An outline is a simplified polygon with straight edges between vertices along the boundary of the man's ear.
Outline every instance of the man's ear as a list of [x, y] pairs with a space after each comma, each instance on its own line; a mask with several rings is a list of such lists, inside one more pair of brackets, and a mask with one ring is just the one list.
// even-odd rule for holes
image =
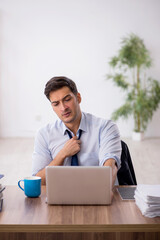
[[81, 102], [81, 97], [80, 93], [77, 93], [77, 98], [79, 105]]

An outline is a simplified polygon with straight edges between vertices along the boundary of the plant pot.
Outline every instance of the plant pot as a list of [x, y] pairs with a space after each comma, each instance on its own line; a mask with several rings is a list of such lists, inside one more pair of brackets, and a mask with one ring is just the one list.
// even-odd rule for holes
[[142, 141], [144, 138], [144, 133], [142, 132], [134, 132], [133, 130], [132, 135], [132, 140], [137, 141]]

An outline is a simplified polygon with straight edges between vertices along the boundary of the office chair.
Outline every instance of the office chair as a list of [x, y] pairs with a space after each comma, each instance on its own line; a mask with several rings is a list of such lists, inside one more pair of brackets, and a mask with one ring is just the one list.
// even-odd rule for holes
[[121, 159], [121, 167], [118, 171], [117, 175], [119, 183], [119, 185], [137, 185], [136, 177], [135, 174], [131, 158], [129, 150], [127, 144], [125, 142], [121, 141], [122, 148]]

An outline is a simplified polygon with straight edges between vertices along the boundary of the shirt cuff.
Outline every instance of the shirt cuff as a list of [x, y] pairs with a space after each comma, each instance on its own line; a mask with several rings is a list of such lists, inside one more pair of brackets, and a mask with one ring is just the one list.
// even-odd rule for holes
[[121, 166], [121, 162], [119, 158], [116, 156], [112, 155], [108, 155], [102, 160], [100, 160], [99, 165], [102, 166], [103, 166], [105, 162], [109, 159], [114, 159], [116, 163], [118, 170], [119, 170]]

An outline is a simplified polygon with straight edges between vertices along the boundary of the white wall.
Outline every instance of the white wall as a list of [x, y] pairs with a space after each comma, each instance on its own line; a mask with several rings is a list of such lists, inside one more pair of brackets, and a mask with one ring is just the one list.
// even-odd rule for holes
[[[154, 61], [154, 65], [150, 71], [151, 76], [156, 79], [160, 79], [159, 59], [160, 55], [160, 0], [46, 0], [0, 0], [0, 137], [29, 136], [34, 136], [36, 130], [42, 125], [55, 119], [55, 117], [48, 101], [43, 94], [45, 84], [52, 76], [63, 75], [68, 76], [76, 82], [83, 99], [81, 106], [83, 110], [105, 118], [110, 118], [112, 112], [123, 103], [123, 93], [110, 82], [105, 80], [109, 69], [108, 62], [111, 57], [116, 54], [118, 49], [121, 38], [127, 34], [132, 32], [144, 39]], [[149, 125], [146, 134], [148, 136], [160, 136], [159, 119], [160, 121], [160, 108], [154, 115], [152, 121]], [[130, 136], [133, 126], [133, 122], [130, 118], [127, 122], [121, 120], [117, 122], [122, 136]]]

